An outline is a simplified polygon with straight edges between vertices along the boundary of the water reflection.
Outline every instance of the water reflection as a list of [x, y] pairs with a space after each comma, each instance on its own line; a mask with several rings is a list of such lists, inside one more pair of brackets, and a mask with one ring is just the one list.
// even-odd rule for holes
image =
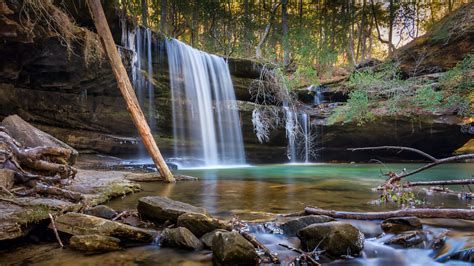
[[[270, 213], [284, 213], [300, 211], [306, 206], [310, 205], [324, 208], [359, 211], [393, 209], [397, 206], [375, 205], [370, 203], [379, 198], [379, 194], [371, 189], [383, 182], [384, 178], [380, 176], [380, 166], [363, 164], [316, 164], [314, 165], [272, 165], [240, 168], [222, 169], [204, 169], [184, 170], [179, 173], [200, 177], [200, 181], [186, 182], [180, 182], [176, 184], [150, 183], [142, 183], [143, 191], [119, 200], [112, 201], [110, 205], [117, 209], [134, 208], [139, 197], [151, 195], [166, 196], [170, 198], [207, 208], [211, 214], [226, 218], [237, 215], [245, 219], [261, 218], [266, 217]], [[407, 180], [432, 180], [437, 178], [450, 179], [470, 177], [474, 171], [474, 164], [450, 164], [435, 168], [410, 178]], [[460, 207], [470, 207], [471, 201], [461, 200], [456, 194], [451, 196], [434, 193], [430, 195], [420, 190], [416, 196], [429, 206]], [[413, 169], [419, 165], [405, 165], [388, 164], [388, 169], [393, 170], [406, 168]]]

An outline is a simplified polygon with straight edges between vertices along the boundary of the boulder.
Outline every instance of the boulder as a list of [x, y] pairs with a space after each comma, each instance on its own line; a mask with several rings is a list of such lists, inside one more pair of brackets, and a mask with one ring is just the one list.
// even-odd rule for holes
[[147, 230], [127, 225], [117, 222], [89, 215], [78, 213], [70, 212], [56, 218], [56, 226], [57, 230], [66, 233], [73, 235], [89, 235], [94, 234], [106, 236], [111, 236], [126, 240], [141, 242], [152, 242], [157, 232], [151, 230]]
[[0, 169], [0, 186], [1, 186], [7, 189], [11, 189], [13, 187], [14, 181], [14, 177], [15, 173], [13, 170], [5, 169]]
[[344, 255], [357, 256], [363, 248], [365, 237], [358, 229], [349, 223], [339, 222], [326, 222], [328, 223], [312, 224], [298, 231], [297, 236], [301, 241], [303, 249], [307, 251], [312, 251], [317, 247], [320, 249], [325, 250], [329, 256], [337, 258]]
[[422, 224], [419, 218], [415, 217], [399, 217], [395, 218], [391, 218], [387, 219], [382, 222], [381, 226], [384, 232], [388, 233], [392, 233], [394, 234], [406, 231], [410, 231], [415, 230], [422, 229]]
[[3, 120], [1, 124], [5, 127], [10, 136], [17, 140], [21, 144], [26, 147], [32, 148], [42, 146], [55, 147], [59, 147], [67, 149], [71, 151], [71, 155], [69, 159], [69, 164], [73, 165], [77, 159], [78, 153], [77, 151], [65, 143], [42, 131], [33, 126], [27, 122], [17, 115], [10, 115]]
[[69, 244], [72, 249], [89, 252], [106, 252], [111, 251], [120, 250], [120, 240], [114, 237], [98, 235], [75, 235], [70, 238]]
[[219, 264], [227, 265], [232, 264], [242, 264], [255, 265], [257, 261], [258, 255], [253, 245], [237, 232], [233, 231], [234, 232], [225, 232], [217, 234], [214, 238], [212, 244], [212, 249], [215, 261]]
[[118, 215], [118, 214], [116, 211], [109, 207], [104, 205], [97, 205], [97, 206], [90, 208], [87, 209], [83, 212], [86, 214], [102, 218], [108, 219], [112, 219]]
[[395, 245], [405, 247], [405, 248], [410, 247], [416, 247], [424, 242], [428, 240], [427, 233], [427, 232], [419, 230], [417, 231], [407, 231], [400, 234], [396, 235], [384, 242], [385, 244], [390, 245]]
[[224, 223], [216, 219], [203, 214], [197, 213], [184, 213], [178, 217], [177, 221], [177, 225], [189, 229], [192, 233], [198, 237], [200, 237], [207, 233], [217, 229], [225, 229], [228, 227]]
[[179, 216], [185, 213], [198, 213], [207, 215], [207, 211], [203, 208], [193, 206], [189, 204], [177, 201], [175, 201], [165, 197], [155, 196], [150, 196], [146, 197], [143, 197], [139, 199], [137, 208], [140, 215], [145, 218], [158, 222], [163, 222], [167, 220], [176, 223]]
[[309, 215], [290, 220], [280, 225], [281, 229], [283, 229], [284, 233], [293, 236], [300, 230], [312, 224], [319, 223], [324, 223], [332, 221], [336, 220], [335, 219], [331, 217], [323, 215]]
[[194, 250], [201, 249], [203, 246], [200, 240], [190, 231], [186, 228], [182, 227], [170, 229], [164, 229], [161, 234], [161, 244], [164, 246], [177, 248]]
[[216, 230], [209, 232], [203, 235], [200, 239], [202, 243], [203, 243], [205, 247], [212, 248], [212, 244], [214, 239], [217, 235], [228, 231], [221, 229], [216, 229]]

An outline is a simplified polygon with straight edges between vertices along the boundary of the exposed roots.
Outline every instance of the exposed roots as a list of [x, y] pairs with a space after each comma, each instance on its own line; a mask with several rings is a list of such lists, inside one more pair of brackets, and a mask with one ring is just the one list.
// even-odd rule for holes
[[29, 196], [35, 194], [44, 194], [62, 197], [75, 202], [81, 200], [83, 196], [79, 193], [70, 191], [59, 187], [67, 184], [75, 177], [77, 170], [68, 164], [72, 155], [72, 151], [68, 149], [59, 147], [47, 147], [43, 146], [32, 148], [24, 148], [6, 132], [4, 128], [0, 126], [0, 169], [6, 169], [14, 171], [14, 181], [15, 185], [21, 185], [26, 187], [22, 190], [17, 190], [13, 193], [20, 196]]

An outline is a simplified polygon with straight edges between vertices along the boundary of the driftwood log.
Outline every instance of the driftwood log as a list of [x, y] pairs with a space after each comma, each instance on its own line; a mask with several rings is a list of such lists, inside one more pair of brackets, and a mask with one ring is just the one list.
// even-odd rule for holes
[[404, 209], [392, 211], [378, 212], [350, 212], [342, 211], [326, 210], [318, 208], [312, 207], [305, 207], [305, 213], [309, 215], [324, 215], [335, 218], [342, 219], [367, 220], [384, 220], [390, 218], [410, 216], [414, 216], [420, 218], [446, 218], [459, 219], [474, 220], [474, 210], [468, 209], [431, 209], [427, 208], [415, 209]]
[[474, 185], [474, 179], [458, 179], [456, 180], [449, 180], [429, 181], [407, 182], [403, 184], [403, 187], [407, 187], [424, 186], [441, 186], [460, 185]]
[[19, 185], [24, 185], [27, 189], [18, 191], [17, 189], [14, 193], [20, 196], [26, 196], [34, 194], [43, 194], [57, 196], [73, 201], [78, 201], [83, 198], [80, 193], [74, 192], [59, 187], [68, 183], [75, 177], [77, 170], [69, 164], [73, 151], [62, 147], [51, 147], [41, 146], [33, 148], [24, 147], [8, 134], [4, 127], [0, 127], [0, 169], [14, 172], [14, 184]]

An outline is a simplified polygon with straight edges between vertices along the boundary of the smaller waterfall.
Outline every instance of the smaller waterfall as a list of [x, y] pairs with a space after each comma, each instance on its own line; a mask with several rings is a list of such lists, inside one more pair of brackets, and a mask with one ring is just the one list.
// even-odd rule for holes
[[306, 113], [302, 112], [301, 114], [302, 126], [304, 141], [304, 162], [307, 163], [309, 162], [310, 148], [310, 135], [311, 133], [309, 116]]
[[291, 109], [286, 102], [283, 106], [285, 114], [285, 128], [287, 140], [288, 142], [287, 155], [291, 163], [296, 163], [300, 162], [309, 163], [312, 156], [313, 140], [312, 132], [311, 127], [310, 118], [308, 114], [302, 111], [299, 112], [291, 110]]
[[290, 161], [290, 162], [295, 163], [297, 159], [296, 146], [297, 123], [297, 117], [295, 112], [291, 110], [287, 103], [285, 102], [283, 107], [285, 112], [285, 127], [286, 135], [288, 142], [288, 148], [287, 155]]

